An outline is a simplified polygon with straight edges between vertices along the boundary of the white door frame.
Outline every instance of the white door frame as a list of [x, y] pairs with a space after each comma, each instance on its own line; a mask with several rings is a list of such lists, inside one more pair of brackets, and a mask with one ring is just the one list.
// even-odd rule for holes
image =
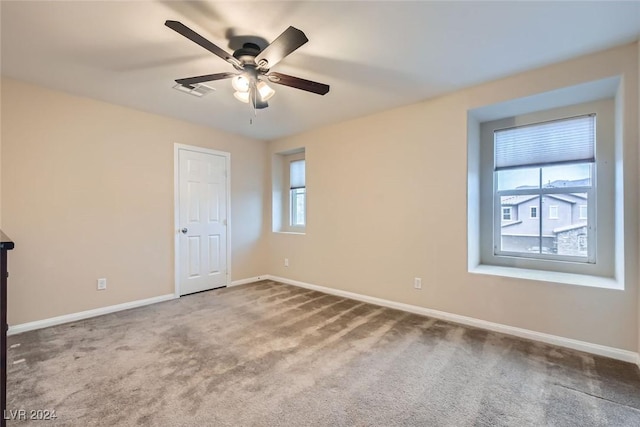
[[230, 286], [231, 280], [231, 236], [230, 195], [230, 153], [201, 147], [177, 143], [174, 143], [174, 268], [175, 272], [174, 283], [175, 287], [174, 292], [175, 299], [180, 297], [180, 254], [179, 250], [180, 226], [179, 217], [180, 199], [179, 191], [180, 185], [179, 178], [179, 150], [187, 150], [207, 154], [211, 154], [225, 157], [226, 179], [226, 215], [227, 219], [226, 236], [226, 241], [227, 249], [226, 254], [227, 270], [225, 286]]

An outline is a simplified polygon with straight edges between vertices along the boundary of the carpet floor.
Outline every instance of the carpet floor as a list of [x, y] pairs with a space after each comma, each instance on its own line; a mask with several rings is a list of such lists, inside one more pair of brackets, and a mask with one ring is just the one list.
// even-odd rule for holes
[[21, 345], [9, 350], [8, 389], [8, 410], [55, 410], [56, 421], [9, 421], [7, 425], [125, 426], [640, 426], [640, 375], [635, 365], [372, 305], [269, 281], [205, 292], [162, 303], [12, 336], [8, 343]]

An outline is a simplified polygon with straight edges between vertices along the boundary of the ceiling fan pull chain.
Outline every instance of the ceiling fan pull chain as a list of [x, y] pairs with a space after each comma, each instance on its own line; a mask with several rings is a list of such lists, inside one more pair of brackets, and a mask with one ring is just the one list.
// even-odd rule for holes
[[249, 108], [253, 110], [253, 114], [252, 116], [250, 112], [249, 124], [253, 126], [253, 118], [257, 116], [256, 109], [256, 103], [255, 92], [254, 90], [252, 94], [252, 89], [253, 89], [255, 89], [255, 85], [253, 85], [253, 86], [254, 87], [249, 89], [250, 93], [250, 97]]
[[257, 87], [254, 82], [253, 86], [252, 84], [253, 92], [253, 116], [256, 117], [257, 117]]

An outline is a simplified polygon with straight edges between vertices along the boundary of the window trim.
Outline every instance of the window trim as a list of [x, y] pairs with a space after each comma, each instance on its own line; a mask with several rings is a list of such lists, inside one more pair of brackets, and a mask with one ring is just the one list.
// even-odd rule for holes
[[[272, 164], [271, 174], [272, 184], [272, 216], [271, 221], [272, 225], [271, 230], [274, 233], [305, 235], [308, 222], [308, 215], [306, 208], [308, 204], [305, 198], [305, 226], [291, 226], [291, 176], [290, 163], [299, 160], [305, 160], [305, 173], [306, 171], [308, 162], [306, 158], [306, 151], [304, 147], [298, 147], [298, 148], [272, 153]], [[305, 194], [307, 194], [307, 181], [305, 175]]]

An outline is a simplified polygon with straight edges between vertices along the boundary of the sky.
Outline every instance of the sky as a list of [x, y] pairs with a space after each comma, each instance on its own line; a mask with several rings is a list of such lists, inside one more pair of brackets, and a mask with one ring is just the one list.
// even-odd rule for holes
[[[498, 190], [514, 189], [521, 186], [538, 186], [540, 178], [539, 174], [540, 168], [530, 168], [526, 169], [518, 169], [498, 171]], [[545, 167], [542, 168], [542, 179], [543, 185], [557, 180], [574, 180], [590, 178], [590, 169], [591, 163], [583, 163], [581, 164], [565, 165]]]

